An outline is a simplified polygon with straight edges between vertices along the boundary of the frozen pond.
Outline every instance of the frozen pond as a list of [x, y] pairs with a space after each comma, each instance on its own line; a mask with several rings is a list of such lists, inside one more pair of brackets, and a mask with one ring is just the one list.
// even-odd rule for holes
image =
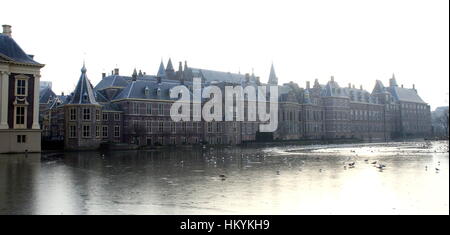
[[[448, 142], [396, 142], [375, 144], [288, 146], [252, 148], [214, 148], [198, 149], [180, 148], [175, 150], [132, 151], [107, 153], [91, 152], [67, 153], [61, 160], [41, 161], [40, 155], [0, 155], [0, 214], [355, 214], [449, 214], [449, 164]], [[379, 170], [380, 164], [386, 166]]]

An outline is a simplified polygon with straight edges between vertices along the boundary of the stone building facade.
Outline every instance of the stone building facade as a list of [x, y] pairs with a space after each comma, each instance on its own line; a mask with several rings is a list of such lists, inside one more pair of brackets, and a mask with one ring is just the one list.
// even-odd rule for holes
[[25, 53], [15, 41], [12, 37], [11, 26], [7, 25], [3, 25], [3, 31], [0, 35], [0, 141], [0, 153], [17, 152], [37, 152], [41, 151], [41, 132], [39, 122], [39, 101], [40, 69], [45, 66], [33, 60], [33, 56]]
[[[161, 62], [156, 75], [149, 75], [135, 69], [130, 76], [121, 75], [117, 67], [108, 76], [103, 72], [101, 81], [94, 87], [87, 78], [84, 65], [80, 79], [74, 92], [67, 96], [56, 96], [50, 99], [44, 98], [42, 102], [44, 112], [43, 117], [50, 116], [57, 120], [43, 120], [43, 129], [55, 129], [47, 138], [64, 139], [66, 149], [95, 149], [102, 143], [130, 144], [140, 146], [214, 144], [223, 145], [233, 145], [261, 140], [309, 140], [358, 139], [370, 141], [383, 141], [400, 137], [424, 137], [429, 135], [431, 130], [430, 106], [422, 100], [414, 86], [410, 89], [398, 86], [394, 75], [389, 81], [389, 86], [384, 86], [381, 81], [376, 81], [374, 89], [370, 92], [351, 84], [342, 88], [332, 76], [326, 84], [320, 84], [317, 78], [312, 85], [308, 80], [304, 88], [293, 82], [279, 85], [273, 64], [266, 84], [262, 84], [254, 74], [240, 74], [187, 67], [187, 63], [180, 63], [176, 72], [170, 58], [166, 66]], [[173, 122], [170, 116], [170, 106], [179, 99], [170, 98], [169, 93], [170, 89], [179, 85], [185, 85], [193, 94], [193, 78], [199, 78], [203, 87], [210, 85], [218, 86], [223, 93], [225, 86], [278, 86], [278, 129], [274, 132], [263, 135], [259, 131], [259, 121], [220, 121], [215, 122], [195, 121]], [[204, 98], [200, 102], [202, 106], [209, 100]], [[85, 118], [86, 111], [90, 114]], [[246, 117], [253, 114], [245, 113]]]

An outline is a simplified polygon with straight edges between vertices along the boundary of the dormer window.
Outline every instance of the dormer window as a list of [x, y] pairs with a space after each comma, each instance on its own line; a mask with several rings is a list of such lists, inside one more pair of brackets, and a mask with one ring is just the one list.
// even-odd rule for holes
[[88, 97], [87, 93], [84, 93], [83, 96], [83, 101], [86, 102], [88, 101]]
[[160, 97], [161, 95], [161, 89], [159, 87], [157, 90], [157, 96]]
[[149, 88], [147, 85], [144, 90], [144, 92], [145, 96], [149, 96]]

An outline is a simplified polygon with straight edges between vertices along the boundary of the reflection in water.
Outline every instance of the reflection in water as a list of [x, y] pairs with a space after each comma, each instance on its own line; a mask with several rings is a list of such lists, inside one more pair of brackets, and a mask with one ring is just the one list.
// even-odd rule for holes
[[[367, 214], [448, 214], [449, 209], [448, 142], [434, 142], [428, 146], [425, 142], [404, 143], [310, 146], [297, 146], [246, 148], [219, 148], [110, 152], [106, 153], [90, 152], [66, 153], [63, 159], [55, 161], [41, 161], [40, 155], [0, 155], [0, 214], [334, 214], [360, 213]], [[382, 170], [375, 167], [374, 160], [387, 166]], [[355, 161], [355, 167], [348, 166]]]

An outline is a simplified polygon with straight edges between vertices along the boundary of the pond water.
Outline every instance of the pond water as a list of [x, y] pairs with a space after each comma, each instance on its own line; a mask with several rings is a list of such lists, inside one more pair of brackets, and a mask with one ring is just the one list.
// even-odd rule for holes
[[[68, 152], [59, 160], [43, 161], [40, 154], [18, 155], [0, 155], [0, 214], [449, 214], [449, 163], [448, 142], [419, 142], [406, 142], [297, 146], [293, 145], [272, 147], [240, 147], [195, 149], [185, 148], [143, 151], [85, 152]], [[379, 164], [386, 165], [383, 169], [376, 168]]]

